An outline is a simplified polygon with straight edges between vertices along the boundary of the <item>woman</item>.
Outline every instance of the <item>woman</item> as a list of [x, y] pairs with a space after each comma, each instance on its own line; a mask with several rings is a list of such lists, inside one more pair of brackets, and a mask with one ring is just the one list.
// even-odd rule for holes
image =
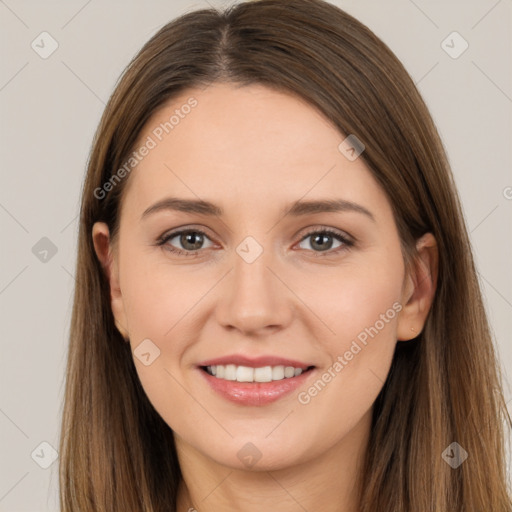
[[126, 70], [109, 101], [94, 140], [83, 191], [75, 292], [60, 453], [61, 508], [66, 511], [276, 510], [345, 511], [512, 511], [506, 480], [504, 435], [511, 423], [505, 405], [497, 363], [458, 196], [439, 136], [421, 97], [398, 59], [369, 29], [338, 8], [320, 0], [242, 2], [220, 13], [212, 8], [188, 13], [165, 26], [145, 45]]

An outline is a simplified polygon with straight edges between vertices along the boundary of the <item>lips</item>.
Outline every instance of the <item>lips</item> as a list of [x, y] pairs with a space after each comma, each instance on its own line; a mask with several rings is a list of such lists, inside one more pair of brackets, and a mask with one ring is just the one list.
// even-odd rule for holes
[[[268, 404], [286, 396], [306, 381], [314, 372], [315, 366], [296, 360], [274, 356], [262, 356], [255, 358], [237, 355], [232, 355], [203, 361], [197, 365], [200, 374], [206, 381], [210, 388], [222, 397], [239, 405], [252, 406], [260, 406]], [[240, 378], [241, 373], [245, 375], [253, 372], [254, 380]], [[281, 375], [281, 369], [285, 374]], [[221, 373], [216, 375], [217, 370]]]

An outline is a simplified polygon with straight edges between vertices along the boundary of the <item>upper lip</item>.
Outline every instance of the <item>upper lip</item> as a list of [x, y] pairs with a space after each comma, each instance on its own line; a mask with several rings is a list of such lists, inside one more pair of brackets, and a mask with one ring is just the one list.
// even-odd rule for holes
[[255, 368], [267, 366], [289, 366], [305, 370], [313, 365], [290, 359], [277, 356], [267, 356], [251, 357], [233, 354], [203, 361], [198, 364], [199, 367], [233, 364], [239, 366], [243, 366]]

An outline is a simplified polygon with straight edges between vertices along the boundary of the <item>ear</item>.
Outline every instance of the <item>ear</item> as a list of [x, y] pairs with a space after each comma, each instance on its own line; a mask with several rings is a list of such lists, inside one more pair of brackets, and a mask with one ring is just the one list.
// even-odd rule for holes
[[119, 281], [119, 269], [117, 253], [112, 245], [110, 238], [109, 229], [106, 223], [102, 222], [96, 222], [93, 226], [92, 235], [95, 251], [98, 258], [102, 266], [110, 286], [111, 307], [117, 328], [125, 340], [129, 341], [125, 311]]
[[411, 266], [411, 270], [407, 276], [404, 284], [401, 303], [403, 307], [398, 317], [397, 336], [397, 341], [406, 341], [418, 336], [424, 326], [430, 308], [434, 299], [437, 282], [438, 270], [438, 250], [435, 238], [431, 233], [426, 233], [416, 243], [417, 256]]

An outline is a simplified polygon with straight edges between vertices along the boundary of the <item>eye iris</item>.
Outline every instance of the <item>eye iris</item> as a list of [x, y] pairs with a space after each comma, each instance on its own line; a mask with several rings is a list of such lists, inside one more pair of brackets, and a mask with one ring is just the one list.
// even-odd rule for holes
[[[200, 249], [203, 240], [202, 239], [202, 235], [198, 233], [192, 232], [180, 235], [180, 242], [184, 248], [192, 250], [195, 250]], [[197, 247], [187, 247], [188, 241], [191, 237], [194, 241], [194, 239], [199, 238], [199, 241], [196, 240], [195, 245], [197, 245]], [[191, 245], [194, 245], [194, 243], [192, 240]]]
[[[315, 245], [321, 250], [327, 250], [331, 248], [332, 244], [332, 236], [328, 234], [323, 234], [319, 233], [311, 236], [312, 240], [311, 244], [315, 249]], [[316, 239], [320, 239], [324, 241], [317, 245]], [[325, 243], [325, 238], [330, 239], [330, 244], [329, 242]]]

